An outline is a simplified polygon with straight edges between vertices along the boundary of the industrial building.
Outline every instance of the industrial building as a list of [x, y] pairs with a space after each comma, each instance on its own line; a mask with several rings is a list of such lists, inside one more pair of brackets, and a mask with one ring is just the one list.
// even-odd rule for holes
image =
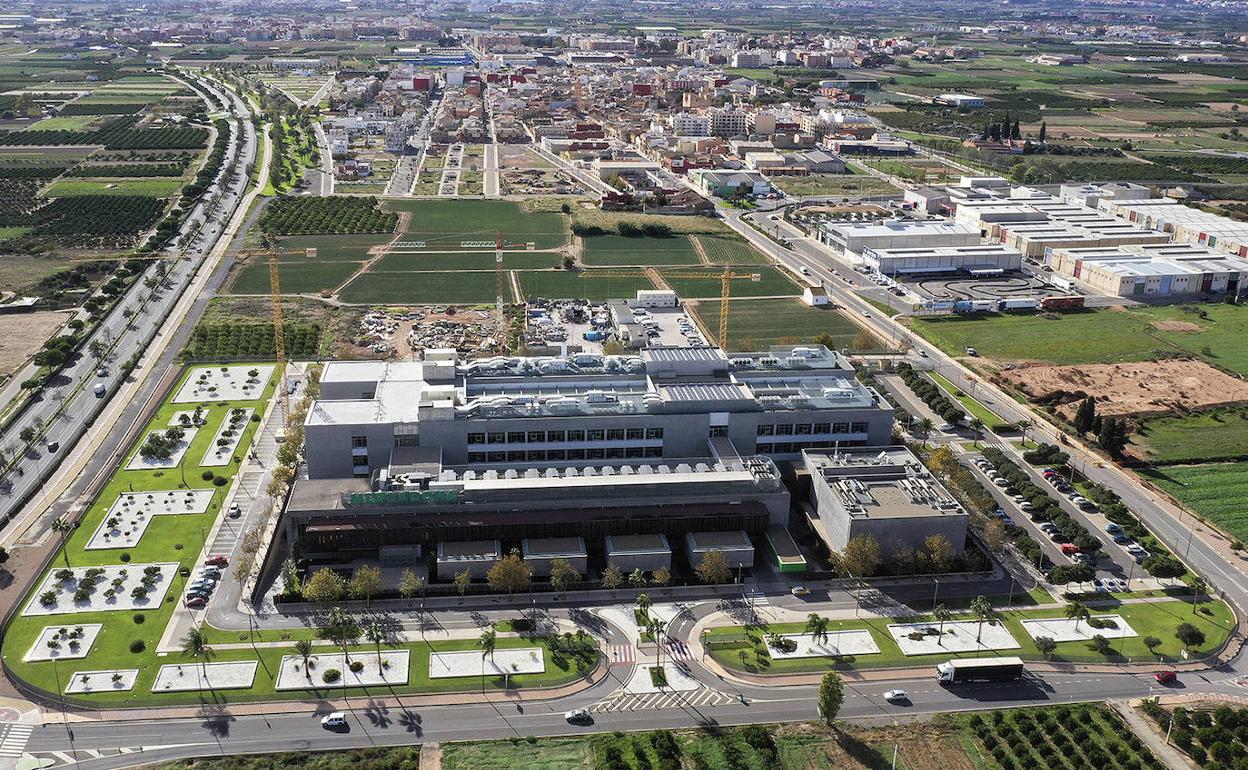
[[969, 246], [922, 247], [891, 249], [865, 249], [862, 254], [862, 262], [873, 271], [892, 276], [904, 274], [936, 274], [961, 272], [979, 276], [995, 275], [1020, 270], [1022, 261], [1022, 254], [1016, 250], [999, 244], [985, 244]]
[[879, 250], [930, 247], [974, 246], [980, 244], [980, 232], [978, 228], [960, 223], [943, 220], [930, 220], [924, 221], [895, 219], [878, 222], [831, 222], [823, 224], [819, 231], [819, 241], [844, 254], [861, 255], [868, 249]]
[[1050, 250], [1045, 257], [1045, 262], [1054, 272], [1074, 278], [1102, 294], [1125, 297], [1161, 297], [1202, 294], [1236, 294], [1247, 285], [1245, 279], [1248, 274], [1248, 259], [1220, 252], [1196, 244], [1169, 243], [1165, 244], [1122, 246], [1103, 248], [1064, 248]]
[[953, 547], [955, 556], [963, 550], [967, 534], [968, 514], [944, 487], [906, 447], [891, 446], [882, 448], [803, 452], [803, 463], [811, 478], [812, 500], [805, 510], [808, 524], [832, 552], [842, 552], [850, 540], [862, 536], [875, 537], [884, 560], [921, 550], [927, 537], [942, 534]]

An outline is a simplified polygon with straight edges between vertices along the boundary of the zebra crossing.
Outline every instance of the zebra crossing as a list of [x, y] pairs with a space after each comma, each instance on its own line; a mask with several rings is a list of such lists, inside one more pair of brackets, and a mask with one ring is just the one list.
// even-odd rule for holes
[[735, 698], [713, 689], [703, 687], [696, 690], [683, 692], [630, 693], [626, 692], [616, 693], [591, 707], [591, 712], [616, 712], [680, 708], [720, 706], [735, 702]]
[[679, 660], [686, 661], [694, 658], [686, 642], [681, 640], [671, 640], [665, 643], [665, 655], [673, 660]]
[[24, 752], [30, 736], [34, 729], [32, 725], [9, 723], [0, 723], [0, 757], [7, 758], [20, 758]]
[[636, 648], [631, 644], [616, 644], [609, 647], [611, 665], [632, 665], [636, 659]]

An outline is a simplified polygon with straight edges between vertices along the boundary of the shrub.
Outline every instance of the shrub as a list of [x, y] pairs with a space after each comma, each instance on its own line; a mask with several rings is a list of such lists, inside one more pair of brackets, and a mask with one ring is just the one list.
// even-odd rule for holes
[[135, 613], [132, 618], [134, 623], [140, 625], [145, 622], [145, 615], [142, 613]]
[[215, 474], [211, 470], [206, 470], [201, 473], [201, 478], [205, 481], [212, 481]]
[[215, 476], [213, 480], [214, 486], [221, 487], [225, 486], [228, 482], [227, 478], [220, 476]]
[[146, 645], [144, 641], [140, 639], [135, 639], [130, 643], [129, 648], [130, 652], [136, 654], [142, 653], [146, 649]]
[[364, 666], [363, 662], [357, 660], [351, 662], [349, 666], [350, 671], [354, 673], [358, 673], [363, 670]]
[[340, 670], [333, 668], [323, 671], [322, 678], [323, 682], [328, 683], [332, 683], [336, 682], [341, 678], [341, 674]]
[[127, 563], [131, 561], [131, 554], [123, 552], [119, 558], [122, 563]]

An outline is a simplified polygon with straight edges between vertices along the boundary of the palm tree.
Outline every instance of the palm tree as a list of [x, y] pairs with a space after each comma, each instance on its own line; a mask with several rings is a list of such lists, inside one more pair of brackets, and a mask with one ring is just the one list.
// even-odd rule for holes
[[345, 665], [350, 666], [348, 645], [360, 637], [360, 628], [356, 621], [340, 607], [332, 607], [327, 623], [321, 630], [322, 636], [330, 641], [339, 645], [343, 652]]
[[496, 647], [497, 639], [496, 631], [493, 627], [489, 627], [482, 632], [478, 641], [478, 645], [482, 650], [482, 693], [484, 693], [485, 673], [485, 662], [487, 655], [491, 658]]
[[1034, 423], [1030, 418], [1024, 418], [1019, 420], [1016, 424], [1017, 429], [1020, 431], [1022, 439], [1022, 445], [1025, 450], [1026, 447], [1027, 433]]
[[661, 637], [664, 633], [664, 625], [662, 621], [657, 618], [653, 618], [648, 621], [647, 630], [650, 634], [656, 645], [656, 663], [661, 666], [661, 659], [663, 647], [663, 641]]
[[386, 640], [387, 636], [385, 629], [378, 621], [374, 620], [368, 623], [364, 630], [365, 636], [369, 641], [375, 643], [379, 674], [382, 672], [381, 643]]
[[809, 613], [804, 631], [810, 633], [813, 641], [826, 640], [828, 635], [827, 631], [829, 624], [829, 620], [815, 613]]
[[294, 649], [296, 654], [300, 655], [302, 659], [303, 667], [306, 677], [310, 679], [310, 671], [308, 667], [310, 657], [313, 651], [313, 645], [311, 641], [306, 639], [301, 639], [295, 642]]
[[982, 432], [985, 426], [983, 421], [978, 418], [972, 418], [970, 421], [969, 426], [975, 434], [975, 442], [977, 443], [981, 440]]
[[207, 634], [199, 627], [193, 626], [187, 632], [182, 641], [182, 653], [200, 661], [202, 674], [200, 682], [200, 690], [202, 696], [202, 685], [207, 682], [206, 663], [215, 653], [209, 644]]
[[941, 603], [936, 606], [933, 610], [933, 615], [939, 622], [938, 645], [943, 646], [943, 627], [946, 622], [952, 619], [952, 612], [947, 608], [945, 604]]
[[648, 619], [649, 615], [649, 610], [652, 605], [652, 598], [646, 593], [642, 593], [638, 595], [636, 602], [637, 608], [643, 617]]
[[61, 517], [54, 520], [51, 524], [51, 530], [61, 535], [61, 549], [67, 569], [70, 565], [68, 555], [68, 550], [65, 546], [69, 535], [76, 528], [76, 524], [71, 522], [66, 518]]
[[1086, 620], [1090, 617], [1090, 613], [1087, 607], [1078, 601], [1074, 601], [1067, 604], [1064, 611], [1066, 618], [1075, 620], [1075, 629], [1077, 632], [1080, 620]]
[[934, 422], [929, 418], [924, 417], [924, 418], [919, 419], [915, 425], [916, 430], [922, 437], [924, 445], [926, 444], [931, 432], [934, 428]]
[[1192, 596], [1192, 607], [1193, 614], [1195, 614], [1201, 596], [1205, 595], [1208, 589], [1208, 583], [1202, 578], [1196, 575], [1193, 579], [1190, 585]]
[[977, 635], [976, 640], [978, 645], [981, 638], [983, 623], [993, 618], [995, 613], [991, 603], [985, 596], [979, 595], [970, 602], [969, 609], [978, 619]]

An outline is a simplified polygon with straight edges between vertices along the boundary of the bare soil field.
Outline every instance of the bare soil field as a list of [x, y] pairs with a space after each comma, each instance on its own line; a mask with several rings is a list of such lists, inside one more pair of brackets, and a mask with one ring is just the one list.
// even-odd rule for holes
[[7, 376], [41, 348], [43, 344], [73, 313], [66, 311], [37, 311], [28, 313], [4, 314], [0, 316], [0, 375]]
[[1167, 361], [1093, 365], [1065, 366], [1036, 365], [1020, 367], [1001, 373], [1002, 379], [1018, 387], [1033, 400], [1057, 405], [1060, 413], [1069, 418], [1081, 399], [1089, 395], [1097, 399], [1097, 413], [1107, 415], [1146, 415], [1198, 410], [1248, 402], [1248, 383], [1230, 376], [1201, 361], [1176, 359]]

